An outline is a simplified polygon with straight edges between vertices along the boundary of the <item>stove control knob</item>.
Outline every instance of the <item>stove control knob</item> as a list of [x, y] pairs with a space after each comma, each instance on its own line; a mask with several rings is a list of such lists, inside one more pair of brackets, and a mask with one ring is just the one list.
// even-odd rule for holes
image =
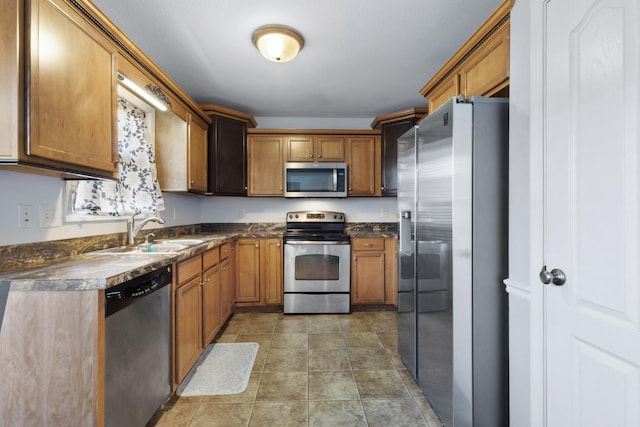
[[295, 215], [296, 220], [299, 216], [298, 214], [295, 214]]
[[293, 217], [290, 213], [288, 216], [289, 219], [292, 219]]

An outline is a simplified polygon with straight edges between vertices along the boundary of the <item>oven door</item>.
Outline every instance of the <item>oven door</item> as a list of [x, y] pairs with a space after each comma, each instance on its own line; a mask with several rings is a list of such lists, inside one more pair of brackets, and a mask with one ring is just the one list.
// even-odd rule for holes
[[350, 292], [350, 242], [302, 241], [287, 242], [284, 246], [284, 292], [306, 293], [311, 292]]

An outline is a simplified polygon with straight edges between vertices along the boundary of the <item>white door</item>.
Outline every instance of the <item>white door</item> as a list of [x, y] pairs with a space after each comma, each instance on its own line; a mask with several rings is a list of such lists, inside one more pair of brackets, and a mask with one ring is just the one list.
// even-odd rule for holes
[[550, 0], [546, 2], [545, 89], [545, 228], [544, 257], [547, 270], [560, 269], [567, 275], [563, 286], [545, 284], [546, 391], [547, 426], [621, 426], [640, 427], [640, 193], [639, 82], [640, 20], [638, 0]]

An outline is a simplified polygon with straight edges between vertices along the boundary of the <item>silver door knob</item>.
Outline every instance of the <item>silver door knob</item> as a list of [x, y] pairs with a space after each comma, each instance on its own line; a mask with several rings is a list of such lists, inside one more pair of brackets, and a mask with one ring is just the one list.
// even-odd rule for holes
[[544, 266], [539, 274], [540, 279], [543, 284], [547, 284], [552, 283], [557, 286], [561, 286], [565, 284], [566, 280], [566, 276], [564, 272], [560, 269], [556, 268], [551, 270], [551, 272], [547, 271], [546, 266]]

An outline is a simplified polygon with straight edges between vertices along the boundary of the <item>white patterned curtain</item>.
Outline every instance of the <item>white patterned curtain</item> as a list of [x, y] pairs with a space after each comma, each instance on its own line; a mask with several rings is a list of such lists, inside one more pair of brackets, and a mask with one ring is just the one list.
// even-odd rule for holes
[[74, 203], [74, 211], [92, 215], [107, 215], [112, 216], [129, 215], [135, 213], [155, 213], [164, 210], [164, 202], [157, 178], [157, 174], [153, 146], [149, 143], [148, 130], [145, 119], [145, 112], [119, 96], [118, 101], [117, 127], [118, 133], [118, 179], [114, 181], [107, 180], [85, 181], [78, 181]]

